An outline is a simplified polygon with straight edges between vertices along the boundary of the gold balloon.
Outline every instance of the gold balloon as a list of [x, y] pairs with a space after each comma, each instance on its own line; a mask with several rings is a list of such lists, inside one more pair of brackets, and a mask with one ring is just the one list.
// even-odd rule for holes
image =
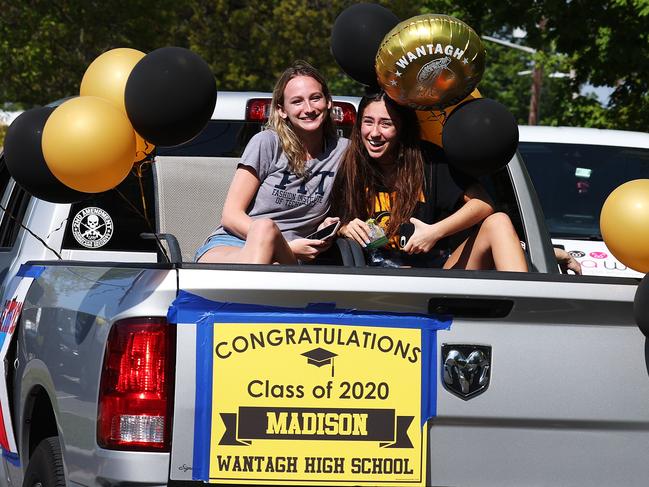
[[649, 179], [638, 179], [623, 184], [618, 187], [609, 195], [604, 204], [600, 216], [600, 227], [605, 244], [614, 256], [621, 262], [628, 267], [643, 273], [649, 272]]
[[133, 67], [146, 55], [142, 51], [128, 48], [117, 48], [106, 52], [97, 57], [88, 67], [81, 82], [80, 91], [80, 96], [96, 96], [107, 100], [114, 104], [126, 114], [124, 98], [125, 86]]
[[135, 152], [135, 133], [126, 115], [112, 104], [101, 98], [89, 96], [83, 96], [66, 101], [54, 110], [46, 122], [42, 134], [42, 151], [47, 165], [54, 176], [67, 186], [78, 191], [89, 193], [96, 193], [112, 189], [125, 179], [133, 165], [133, 156]]
[[[143, 52], [129, 48], [117, 48], [106, 52], [97, 57], [86, 70], [81, 83], [80, 96], [95, 96], [111, 102], [126, 114], [124, 96], [126, 83], [133, 68], [145, 55]], [[140, 135], [136, 133], [136, 150], [132, 161], [138, 162], [146, 158], [154, 149], [155, 145], [143, 139]]]
[[426, 111], [419, 110], [416, 112], [419, 121], [421, 133], [421, 138], [442, 147], [442, 132], [445, 121], [456, 108], [465, 102], [474, 99], [483, 97], [478, 90], [474, 88], [473, 92], [459, 103], [448, 107], [441, 111], [430, 110]]
[[485, 64], [485, 50], [479, 36], [465, 23], [453, 17], [435, 14], [426, 14], [411, 18], [398, 24], [385, 36], [377, 53], [375, 66], [379, 83], [389, 96], [398, 103], [420, 110], [440, 110], [460, 102], [472, 92], [482, 78]]

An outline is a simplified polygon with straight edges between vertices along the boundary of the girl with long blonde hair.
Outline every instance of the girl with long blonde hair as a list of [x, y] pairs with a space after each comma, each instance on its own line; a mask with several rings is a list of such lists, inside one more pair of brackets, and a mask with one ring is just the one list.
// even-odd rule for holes
[[329, 210], [330, 193], [339, 163], [348, 141], [336, 136], [331, 117], [332, 98], [325, 80], [315, 68], [303, 61], [297, 61], [281, 75], [274, 88], [268, 129], [253, 136], [243, 153], [224, 203], [221, 224], [207, 239], [195, 255], [198, 262], [227, 263], [292, 264], [311, 261], [331, 244], [330, 240], [313, 240], [305, 237], [320, 228], [334, 222], [337, 218], [325, 218]]

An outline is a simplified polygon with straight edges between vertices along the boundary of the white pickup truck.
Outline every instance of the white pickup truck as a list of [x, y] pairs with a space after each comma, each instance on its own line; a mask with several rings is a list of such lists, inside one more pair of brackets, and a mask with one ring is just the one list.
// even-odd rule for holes
[[607, 248], [602, 238], [599, 226], [600, 211], [608, 195], [621, 184], [631, 180], [649, 178], [649, 134], [628, 131], [565, 127], [521, 126], [519, 149], [541, 202], [549, 232], [555, 245], [563, 247], [581, 264], [583, 275], [617, 276], [622, 277], [643, 277], [641, 273], [627, 267], [616, 259]]
[[[530, 273], [515, 273], [371, 268], [341, 243], [321, 265], [287, 266], [192, 264], [194, 249], [220, 218], [218, 212], [242, 147], [261, 126], [269, 97], [267, 93], [220, 93], [213, 119], [202, 136], [179, 148], [161, 150], [141, 181], [131, 176], [119, 188], [123, 198], [111, 192], [69, 206], [32, 199], [14, 184], [0, 164], [0, 256], [4, 309], [0, 334], [4, 382], [0, 383], [2, 470], [0, 482], [8, 486], [192, 486], [204, 483], [276, 485], [578, 486], [645, 485], [649, 476], [649, 355], [647, 341], [633, 321], [632, 304], [638, 278], [560, 275], [539, 201], [519, 155], [486, 183], [501, 210], [508, 211], [526, 248]], [[177, 235], [180, 249], [171, 243], [164, 256], [154, 240], [138, 238], [141, 231]], [[338, 119], [343, 125], [354, 119], [354, 100], [339, 99]], [[410, 416], [394, 414], [405, 402], [416, 406]], [[259, 361], [241, 358], [254, 349]], [[305, 386], [317, 373], [323, 382]], [[285, 373], [294, 379], [277, 383]]]

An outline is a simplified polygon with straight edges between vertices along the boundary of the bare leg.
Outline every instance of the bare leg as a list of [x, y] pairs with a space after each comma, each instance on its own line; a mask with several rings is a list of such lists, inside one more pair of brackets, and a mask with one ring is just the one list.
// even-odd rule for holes
[[509, 217], [504, 213], [499, 212], [491, 215], [482, 222], [476, 232], [455, 249], [445, 264], [444, 269], [460, 269], [475, 270], [494, 269], [502, 271], [515, 271], [524, 272], [528, 271], [527, 263], [517, 235]]
[[288, 244], [274, 222], [269, 219], [261, 219], [252, 221], [244, 247], [220, 246], [211, 249], [201, 256], [198, 262], [209, 263], [239, 263], [270, 264], [274, 262], [285, 264], [295, 264], [296, 260]]

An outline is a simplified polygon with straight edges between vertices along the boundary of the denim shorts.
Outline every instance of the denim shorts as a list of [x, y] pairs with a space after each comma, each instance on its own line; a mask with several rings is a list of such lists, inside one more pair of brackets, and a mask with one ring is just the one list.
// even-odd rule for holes
[[194, 259], [195, 263], [209, 250], [213, 248], [221, 246], [236, 247], [242, 248], [245, 245], [246, 241], [235, 236], [228, 234], [219, 234], [211, 237], [197, 250]]

